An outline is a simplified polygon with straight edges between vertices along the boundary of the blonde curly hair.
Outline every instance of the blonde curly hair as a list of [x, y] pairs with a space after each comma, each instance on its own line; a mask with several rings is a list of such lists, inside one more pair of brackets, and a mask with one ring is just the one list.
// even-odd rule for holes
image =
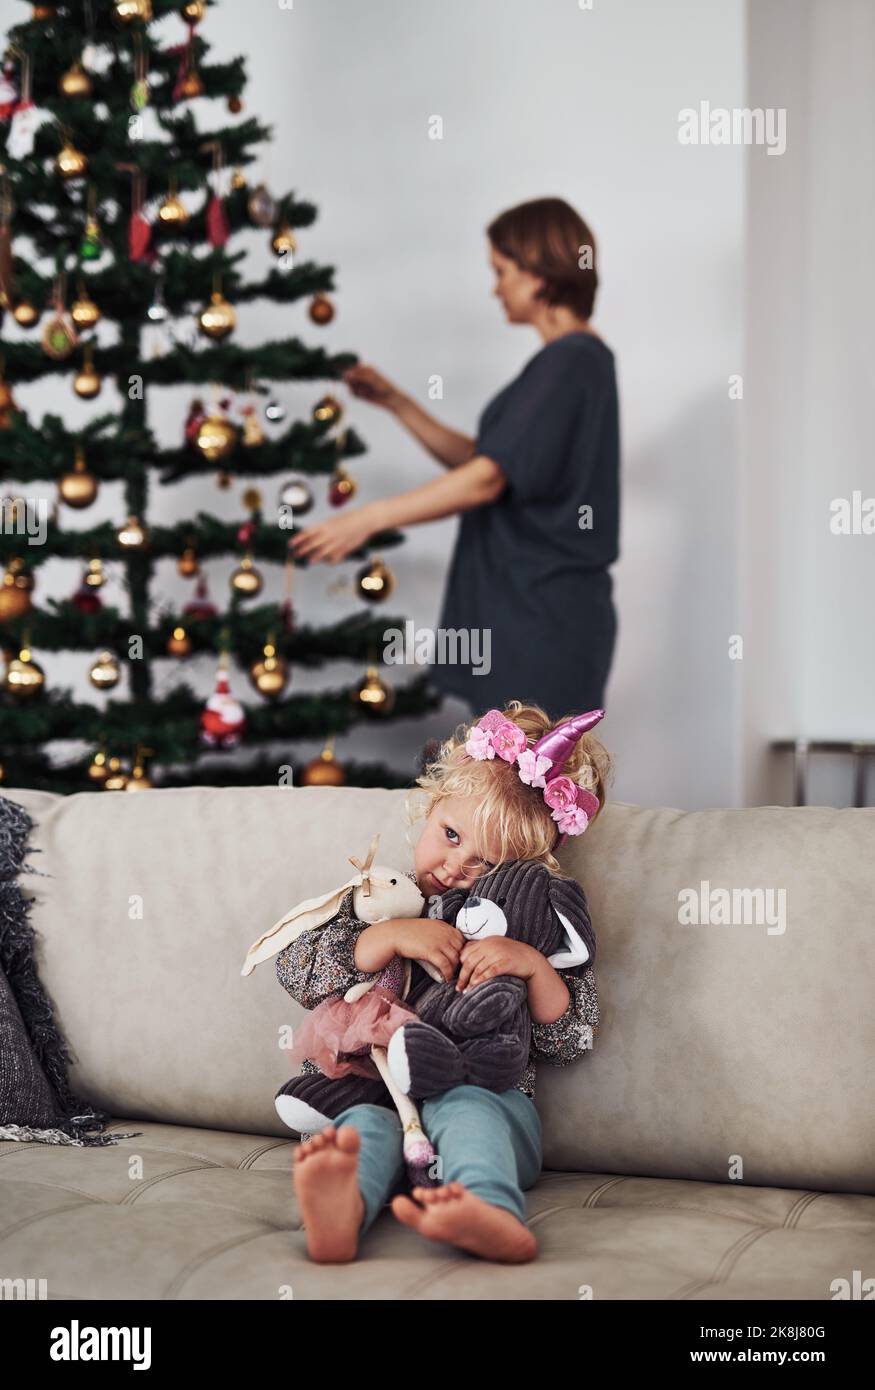
[[[496, 834], [500, 847], [499, 864], [520, 858], [540, 861], [560, 877], [567, 878], [553, 852], [561, 835], [541, 792], [520, 780], [516, 765], [501, 758], [475, 760], [464, 751], [472, 726], [461, 723], [425, 764], [415, 784], [427, 794], [411, 812], [409, 798], [417, 794], [413, 789], [408, 794], [407, 813], [410, 826], [429, 813], [436, 804], [449, 797], [477, 797], [473, 825], [479, 854], [487, 840], [487, 827]], [[578, 740], [562, 771], [579, 785], [592, 791], [599, 800], [599, 815], [606, 799], [606, 785], [614, 776], [613, 758], [591, 730]], [[553, 722], [540, 706], [511, 699], [500, 713], [523, 730], [530, 745], [571, 717], [573, 713]]]

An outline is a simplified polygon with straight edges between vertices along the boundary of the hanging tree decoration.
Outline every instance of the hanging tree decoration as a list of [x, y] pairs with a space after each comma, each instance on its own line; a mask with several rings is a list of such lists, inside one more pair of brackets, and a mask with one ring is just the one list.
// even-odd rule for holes
[[274, 700], [282, 695], [288, 681], [289, 673], [287, 663], [277, 652], [274, 633], [269, 633], [263, 648], [262, 656], [251, 665], [249, 672], [249, 677], [254, 687], [265, 699]]
[[55, 170], [66, 183], [83, 178], [87, 172], [88, 166], [87, 156], [73, 145], [71, 136], [65, 127], [61, 127], [62, 147], [55, 159]]
[[221, 280], [219, 272], [215, 272], [213, 282], [214, 286], [210, 302], [199, 314], [198, 323], [200, 330], [204, 335], [214, 340], [222, 340], [232, 332], [237, 322], [237, 316], [233, 307], [224, 297], [221, 290]]
[[125, 788], [126, 792], [134, 792], [152, 789], [153, 785], [146, 772], [145, 765], [145, 757], [153, 753], [153, 749], [138, 745], [136, 752], [132, 772]]
[[212, 170], [207, 179], [210, 195], [207, 207], [205, 221], [208, 239], [213, 248], [221, 248], [228, 242], [230, 231], [224, 204], [224, 186], [226, 178], [223, 149], [220, 141], [214, 139], [201, 146], [203, 152], [212, 152]]
[[348, 432], [345, 428], [337, 437], [335, 443], [337, 458], [332, 475], [329, 481], [328, 494], [329, 503], [335, 508], [343, 505], [354, 497], [358, 489], [355, 480], [349, 475], [341, 461]]
[[164, 52], [166, 57], [180, 56], [180, 61], [172, 93], [172, 99], [174, 103], [200, 96], [204, 91], [203, 83], [196, 69], [194, 54], [194, 25], [190, 25], [187, 39], [181, 44], [172, 46]]
[[151, 0], [114, 0], [114, 19], [125, 25], [132, 24], [138, 22], [147, 23], [151, 22], [153, 17]]
[[94, 368], [92, 358], [93, 349], [90, 343], [84, 347], [84, 365], [74, 378], [73, 387], [76, 394], [82, 399], [92, 399], [98, 395], [102, 387], [102, 378]]
[[65, 360], [72, 354], [79, 342], [79, 337], [72, 319], [67, 315], [65, 307], [66, 291], [66, 274], [62, 270], [55, 278], [53, 290], [54, 313], [44, 326], [41, 340], [43, 351], [54, 360]]
[[300, 786], [343, 786], [346, 782], [346, 774], [342, 764], [336, 760], [333, 749], [335, 736], [331, 735], [326, 741], [325, 746], [319, 756], [304, 767], [301, 774]]
[[59, 78], [58, 89], [60, 94], [70, 99], [84, 99], [91, 95], [92, 89], [92, 84], [90, 76], [85, 70], [80, 59], [75, 61]]
[[192, 621], [210, 620], [218, 616], [218, 610], [209, 599], [207, 579], [202, 575], [198, 579], [195, 599], [186, 604], [183, 609], [183, 615]]
[[229, 658], [228, 651], [228, 629], [222, 629], [221, 645], [215, 690], [207, 702], [200, 719], [200, 738], [202, 743], [211, 748], [229, 749], [238, 746], [243, 736], [246, 725], [245, 714], [242, 707], [230, 693], [228, 673]]
[[109, 650], [104, 650], [92, 665], [89, 671], [89, 679], [94, 687], [101, 690], [113, 688], [119, 681], [121, 677], [121, 670], [118, 662]]
[[94, 327], [101, 318], [101, 312], [98, 306], [90, 297], [82, 277], [79, 275], [77, 291], [78, 296], [71, 306], [70, 315], [78, 330], [87, 330]]
[[343, 407], [337, 399], [330, 395], [326, 395], [318, 401], [312, 412], [313, 419], [318, 422], [338, 423], [343, 413]]
[[13, 555], [10, 559], [5, 573], [0, 584], [0, 624], [22, 617], [32, 610], [31, 594], [34, 587], [34, 577], [26, 568], [25, 561], [22, 557]]
[[311, 319], [317, 325], [324, 326], [332, 321], [335, 315], [335, 310], [332, 303], [324, 293], [317, 292], [311, 300], [308, 313]]
[[11, 388], [5, 380], [5, 358], [0, 355], [0, 431], [10, 428], [14, 414], [19, 412], [19, 408], [14, 400]]
[[73, 470], [62, 475], [58, 482], [58, 494], [60, 499], [70, 507], [80, 509], [90, 506], [97, 496], [99, 484], [95, 475], [87, 469], [83, 444], [77, 443], [75, 453], [75, 458]]
[[157, 253], [151, 244], [153, 231], [151, 215], [145, 208], [145, 175], [136, 165], [128, 163], [116, 163], [116, 169], [132, 173], [131, 198], [131, 212], [128, 225], [128, 250], [129, 260], [133, 263], [143, 263], [151, 267], [154, 263]]
[[4, 689], [17, 700], [30, 701], [41, 694], [45, 685], [45, 675], [43, 670], [32, 658], [29, 642], [29, 633], [25, 632], [23, 642], [18, 655], [9, 661], [3, 682]]
[[134, 80], [130, 93], [130, 104], [133, 110], [138, 113], [143, 110], [148, 103], [151, 95], [148, 80], [148, 52], [143, 42], [142, 32], [137, 31], [134, 36]]
[[247, 202], [247, 211], [251, 222], [256, 226], [264, 228], [271, 227], [276, 223], [278, 215], [278, 205], [264, 183], [260, 183], [250, 192]]
[[32, 60], [29, 53], [21, 53], [13, 45], [10, 51], [20, 56], [22, 65], [22, 97], [15, 105], [11, 115], [10, 128], [6, 143], [6, 155], [10, 160], [21, 161], [33, 155], [36, 130], [44, 123], [53, 119], [51, 112], [35, 106], [31, 96], [32, 72]]
[[169, 178], [169, 191], [167, 196], [158, 207], [157, 216], [159, 224], [163, 227], [176, 230], [184, 226], [188, 223], [190, 215], [188, 210], [179, 198], [177, 192], [177, 177], [174, 171]]

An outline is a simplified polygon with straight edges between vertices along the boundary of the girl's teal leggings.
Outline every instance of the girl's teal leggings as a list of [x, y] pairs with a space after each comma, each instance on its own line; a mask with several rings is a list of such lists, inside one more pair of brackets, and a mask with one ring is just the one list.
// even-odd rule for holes
[[[532, 1100], [517, 1088], [498, 1093], [466, 1083], [420, 1103], [419, 1108], [424, 1129], [441, 1161], [440, 1180], [444, 1186], [456, 1180], [487, 1202], [507, 1209], [524, 1222], [527, 1215], [522, 1191], [533, 1186], [540, 1175], [542, 1160], [542, 1136], [540, 1116]], [[372, 1104], [357, 1104], [342, 1111], [332, 1122], [336, 1129], [347, 1123], [355, 1127], [361, 1136], [357, 1176], [366, 1212], [360, 1230], [363, 1235], [393, 1195], [409, 1190], [403, 1157], [401, 1120], [395, 1110]]]

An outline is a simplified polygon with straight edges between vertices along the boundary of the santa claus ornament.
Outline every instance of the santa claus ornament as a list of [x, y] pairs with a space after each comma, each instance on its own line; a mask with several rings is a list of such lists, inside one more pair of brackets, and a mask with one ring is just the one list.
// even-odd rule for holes
[[201, 715], [200, 726], [201, 743], [210, 748], [232, 749], [239, 744], [245, 730], [245, 715], [242, 707], [230, 693], [228, 678], [228, 653], [223, 651], [220, 656], [215, 690], [209, 699]]

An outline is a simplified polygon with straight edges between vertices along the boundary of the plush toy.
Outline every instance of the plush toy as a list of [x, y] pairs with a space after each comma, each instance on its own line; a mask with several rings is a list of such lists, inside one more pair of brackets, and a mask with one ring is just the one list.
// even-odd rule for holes
[[[403, 1150], [408, 1173], [413, 1184], [428, 1185], [435, 1153], [423, 1130], [416, 1106], [397, 1088], [387, 1065], [385, 1044], [392, 1029], [412, 1014], [399, 1003], [409, 992], [414, 962], [396, 956], [375, 980], [354, 985], [342, 997], [326, 1000], [305, 1019], [301, 1032], [306, 1039], [320, 1036], [328, 1018], [334, 1020], [336, 1045], [334, 1067], [326, 1058], [324, 1046], [319, 1048], [319, 1063], [333, 1072], [333, 1076], [306, 1074], [292, 1078], [278, 1092], [274, 1102], [281, 1119], [298, 1134], [318, 1133], [349, 1105], [364, 1103], [392, 1104], [397, 1110], [404, 1128]], [[346, 893], [353, 887], [353, 912], [358, 919], [369, 924], [394, 918], [421, 916], [424, 899], [414, 880], [397, 869], [373, 863], [380, 836], [374, 835], [364, 862], [348, 857], [359, 872], [340, 887], [317, 898], [304, 901], [285, 914], [249, 948], [241, 972], [244, 977], [294, 941], [301, 933], [323, 925], [335, 916]], [[443, 978], [429, 962], [421, 962], [422, 968], [433, 980]], [[359, 1056], [339, 1057], [347, 1040]]]
[[[510, 976], [495, 976], [460, 994], [453, 982], [420, 980], [407, 997], [417, 1016], [393, 1030], [386, 1053], [392, 1078], [402, 1093], [420, 1100], [466, 1082], [500, 1092], [519, 1082], [527, 1064], [532, 1040], [526, 981]], [[469, 941], [497, 934], [526, 943], [544, 955], [556, 969], [582, 973], [595, 959], [595, 941], [585, 896], [577, 881], [559, 878], [537, 860], [515, 860], [478, 879], [469, 890], [451, 890], [432, 901], [428, 915], [454, 924]]]

